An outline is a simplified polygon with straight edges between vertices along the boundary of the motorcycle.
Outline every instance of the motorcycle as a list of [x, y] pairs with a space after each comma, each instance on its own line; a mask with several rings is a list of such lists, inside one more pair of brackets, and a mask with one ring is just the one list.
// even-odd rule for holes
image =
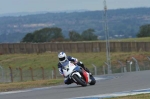
[[75, 83], [82, 86], [87, 86], [87, 84], [91, 85], [95, 85], [96, 81], [92, 74], [90, 74], [87, 72], [81, 67], [77, 65], [76, 65], [70, 61], [68, 60], [62, 64], [63, 68], [62, 69], [65, 77], [68, 77]]

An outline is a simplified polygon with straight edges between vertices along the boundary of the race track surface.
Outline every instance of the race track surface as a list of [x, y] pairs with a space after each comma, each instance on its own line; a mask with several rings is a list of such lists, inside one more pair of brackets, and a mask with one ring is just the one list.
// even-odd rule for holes
[[142, 71], [127, 73], [121, 73], [117, 74], [107, 75], [96, 76], [95, 78], [101, 78], [97, 81], [96, 85], [91, 86], [89, 85], [86, 87], [82, 87], [78, 85], [75, 84], [67, 85], [56, 86], [44, 88], [34, 89], [25, 90], [16, 92], [4, 93], [0, 93], [0, 99], [63, 99], [79, 97], [89, 96], [93, 95], [106, 94], [110, 94], [116, 92], [128, 91], [135, 90], [150, 88], [150, 72], [149, 70], [147, 71]]

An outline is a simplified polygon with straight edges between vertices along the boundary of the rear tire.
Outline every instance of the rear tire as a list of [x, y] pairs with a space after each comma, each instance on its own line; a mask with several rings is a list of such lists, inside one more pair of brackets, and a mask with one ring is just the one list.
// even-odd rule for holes
[[80, 78], [78, 75], [74, 74], [73, 77], [77, 82], [79, 84], [85, 87], [86, 85], [87, 87], [87, 84], [84, 79]]
[[91, 82], [88, 84], [93, 85], [95, 85], [96, 81], [94, 77], [91, 75], [90, 76]]

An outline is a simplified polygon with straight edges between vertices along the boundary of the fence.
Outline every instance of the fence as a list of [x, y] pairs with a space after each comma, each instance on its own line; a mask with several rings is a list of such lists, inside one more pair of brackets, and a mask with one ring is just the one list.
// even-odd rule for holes
[[[62, 78], [62, 77], [59, 73], [57, 69], [58, 68], [53, 67], [53, 69], [51, 70], [43, 67], [35, 68], [29, 67], [31, 68], [13, 68], [11, 67], [7, 68], [3, 68], [3, 66], [0, 66], [0, 82], [16, 82], [29, 81], [40, 80], [51, 79]], [[141, 62], [133, 60], [133, 59], [125, 63], [126, 62], [123, 62], [119, 61], [118, 64], [112, 64], [111, 69], [112, 69], [112, 73], [122, 73], [138, 71], [146, 70], [150, 70], [150, 59], [149, 59], [150, 57], [148, 57], [148, 59]], [[90, 64], [94, 67], [89, 68], [90, 72], [94, 75], [103, 75], [108, 73], [107, 69], [107, 65], [99, 66], [95, 66], [94, 64]], [[138, 66], [138, 70], [137, 68]]]
[[24, 68], [14, 68], [10, 66], [7, 68], [3, 68], [1, 65], [0, 68], [1, 66], [0, 70], [0, 74], [1, 72], [0, 77], [0, 82], [16, 82], [29, 81], [40, 80], [51, 79], [55, 79], [61, 77], [56, 70], [56, 69], [54, 66], [52, 70], [44, 68], [45, 67], [35, 68], [31, 68], [33, 67], [27, 68], [22, 69]]
[[[55, 43], [48, 42], [46, 43], [1, 43], [0, 46], [0, 54], [4, 54], [21, 53], [40, 53], [48, 51], [55, 52], [61, 51], [70, 52], [105, 52], [106, 50], [106, 43], [104, 42], [81, 42], [69, 43], [71, 42], [66, 43], [54, 42]], [[150, 42], [110, 42], [110, 51], [113, 52], [123, 52], [140, 51], [150, 51]]]

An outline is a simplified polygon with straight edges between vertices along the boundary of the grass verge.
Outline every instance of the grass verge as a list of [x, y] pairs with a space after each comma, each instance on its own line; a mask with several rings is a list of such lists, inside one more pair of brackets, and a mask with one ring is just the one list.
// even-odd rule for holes
[[8, 83], [4, 83], [0, 84], [0, 92], [4, 92], [18, 90], [26, 89], [31, 88], [36, 88], [45, 87], [57, 85], [63, 84], [63, 79], [54, 79], [52, 80], [42, 80], [34, 81], [20, 82]]

